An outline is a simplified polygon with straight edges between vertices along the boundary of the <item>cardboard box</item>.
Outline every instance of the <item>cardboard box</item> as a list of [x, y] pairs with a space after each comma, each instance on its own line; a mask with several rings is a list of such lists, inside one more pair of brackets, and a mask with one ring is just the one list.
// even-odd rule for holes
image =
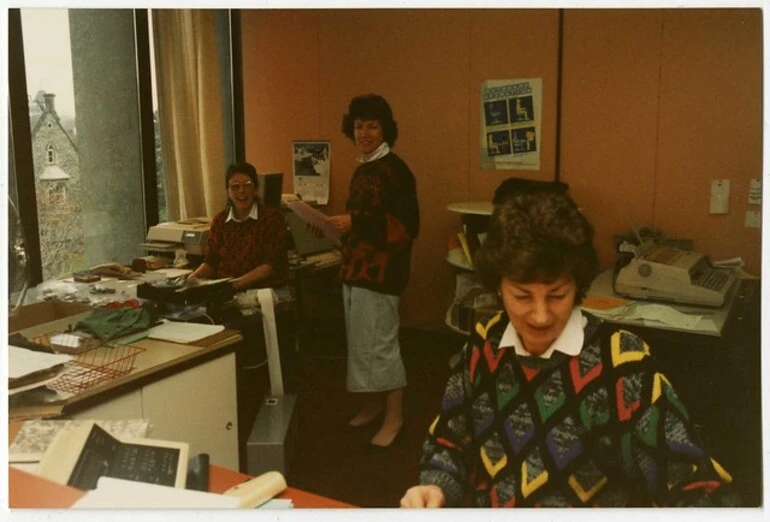
[[20, 307], [17, 313], [13, 316], [9, 317], [8, 329], [9, 333], [32, 327], [40, 324], [47, 323], [86, 312], [92, 311], [93, 307], [88, 304], [57, 301], [45, 301]]

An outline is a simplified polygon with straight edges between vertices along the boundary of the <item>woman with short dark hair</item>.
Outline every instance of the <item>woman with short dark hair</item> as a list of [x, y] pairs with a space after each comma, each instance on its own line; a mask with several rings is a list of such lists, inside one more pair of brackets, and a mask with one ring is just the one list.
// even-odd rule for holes
[[362, 163], [355, 171], [351, 180], [345, 214], [328, 217], [329, 224], [343, 234], [341, 277], [342, 281], [348, 354], [347, 387], [349, 392], [367, 394], [366, 401], [358, 413], [349, 420], [348, 428], [356, 429], [382, 419], [382, 425], [370, 441], [368, 448], [378, 451], [391, 447], [403, 429], [403, 399], [406, 377], [399, 344], [399, 304], [409, 276], [412, 245], [419, 232], [419, 211], [414, 176], [405, 162], [390, 150], [398, 136], [398, 129], [388, 102], [381, 96], [369, 94], [353, 98], [342, 122], [342, 132], [354, 142], [361, 154], [358, 160]]
[[227, 207], [215, 215], [212, 219], [204, 262], [187, 279], [193, 283], [196, 279], [222, 278], [231, 277], [234, 290], [238, 291], [249, 288], [276, 287], [284, 285], [288, 277], [288, 252], [286, 224], [281, 211], [258, 201], [258, 178], [256, 169], [249, 163], [243, 162], [230, 165], [225, 172], [224, 180], [227, 193]]
[[565, 191], [513, 191], [496, 204], [484, 243], [477, 254], [476, 265], [482, 282], [499, 292], [504, 310], [478, 323], [447, 383], [439, 415], [431, 425], [420, 462], [420, 485], [409, 489], [400, 502], [403, 507], [458, 506], [464, 499], [479, 507], [568, 506], [702, 506], [734, 502], [728, 491], [731, 478], [706, 452], [682, 402], [649, 353], [649, 348], [641, 338], [581, 311], [579, 305], [599, 268], [593, 241], [593, 228]]

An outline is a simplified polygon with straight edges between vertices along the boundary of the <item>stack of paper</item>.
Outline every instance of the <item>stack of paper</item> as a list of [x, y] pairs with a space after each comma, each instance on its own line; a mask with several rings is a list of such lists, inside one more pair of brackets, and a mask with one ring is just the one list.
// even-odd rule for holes
[[167, 321], [148, 330], [148, 337], [154, 339], [162, 340], [184, 344], [190, 344], [223, 331], [226, 328], [222, 325], [212, 325], [183, 322]]
[[126, 508], [130, 509], [153, 508], [189, 509], [202, 508], [238, 508], [238, 498], [217, 494], [127, 480], [117, 479], [103, 476], [98, 479], [97, 488], [89, 491], [72, 506], [76, 508], [100, 508], [107, 509]]
[[63, 369], [63, 365], [72, 359], [70, 355], [48, 353], [30, 350], [11, 345], [9, 345], [9, 365], [8, 369], [9, 379], [9, 393], [13, 394], [33, 386], [38, 386], [44, 382], [52, 379]]

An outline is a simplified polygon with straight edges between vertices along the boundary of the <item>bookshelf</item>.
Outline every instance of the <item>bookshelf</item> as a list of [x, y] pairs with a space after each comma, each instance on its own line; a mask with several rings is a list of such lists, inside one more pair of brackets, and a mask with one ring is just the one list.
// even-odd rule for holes
[[458, 234], [457, 246], [449, 249], [446, 256], [446, 262], [451, 266], [457, 269], [455, 291], [455, 295], [445, 314], [445, 324], [452, 330], [463, 335], [468, 335], [477, 311], [487, 306], [495, 299], [494, 295], [483, 289], [475, 276], [472, 259], [473, 255], [483, 239], [489, 218], [494, 208], [492, 202], [482, 201], [468, 201], [448, 204], [447, 209], [451, 212], [460, 214], [461, 220], [461, 228]]

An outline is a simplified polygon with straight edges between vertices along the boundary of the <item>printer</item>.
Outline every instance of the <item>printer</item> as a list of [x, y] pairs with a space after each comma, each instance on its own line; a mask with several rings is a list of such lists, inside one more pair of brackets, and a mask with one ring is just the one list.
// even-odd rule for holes
[[664, 301], [701, 306], [721, 307], [725, 302], [728, 294], [736, 282], [736, 277], [731, 273], [712, 266], [705, 255], [695, 252], [658, 244], [653, 241], [644, 241], [637, 248], [633, 257], [621, 258], [615, 266], [613, 284], [615, 293], [634, 298]]
[[145, 242], [139, 245], [146, 250], [152, 252], [173, 252], [178, 248], [182, 248], [192, 255], [204, 256], [207, 245], [211, 218], [203, 217], [196, 217], [183, 220], [160, 223], [149, 228]]

